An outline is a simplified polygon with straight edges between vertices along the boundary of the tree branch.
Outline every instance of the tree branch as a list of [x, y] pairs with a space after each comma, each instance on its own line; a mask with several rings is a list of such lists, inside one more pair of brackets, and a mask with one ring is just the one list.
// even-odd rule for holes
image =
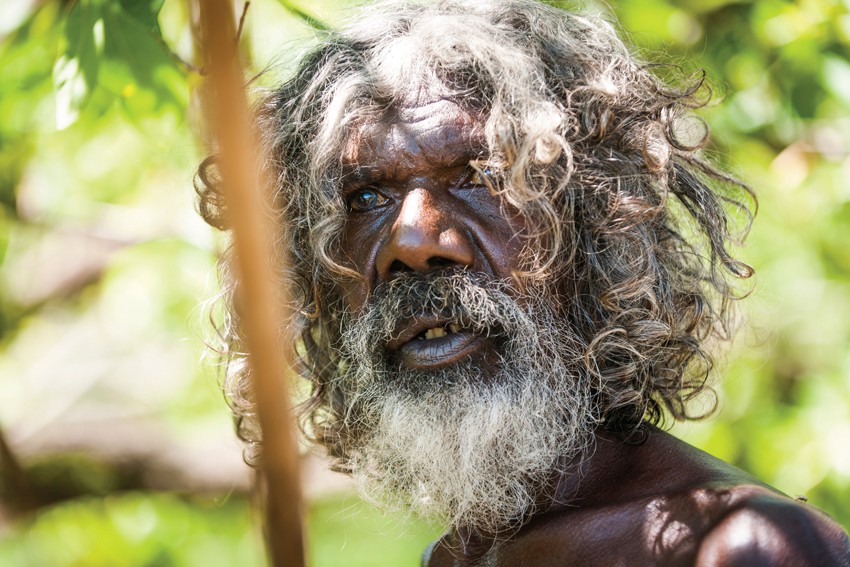
[[229, 223], [233, 230], [238, 272], [242, 324], [250, 357], [255, 401], [263, 439], [261, 470], [266, 482], [266, 512], [267, 544], [274, 567], [303, 566], [305, 562], [297, 448], [294, 436], [287, 383], [290, 349], [281, 343], [278, 332], [281, 322], [291, 320], [282, 308], [289, 303], [280, 297], [285, 289], [275, 280], [271, 262], [274, 256], [272, 235], [284, 232], [274, 227], [263, 211], [271, 207], [265, 200], [271, 192], [261, 190], [257, 157], [259, 153], [243, 88], [243, 74], [233, 49], [233, 41], [236, 35], [231, 5], [225, 0], [199, 0], [204, 48], [211, 81], [206, 108], [217, 141]]

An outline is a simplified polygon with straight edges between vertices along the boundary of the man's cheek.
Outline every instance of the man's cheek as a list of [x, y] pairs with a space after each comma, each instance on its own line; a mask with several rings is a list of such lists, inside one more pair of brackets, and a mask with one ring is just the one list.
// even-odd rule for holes
[[349, 315], [358, 315], [363, 309], [368, 301], [369, 291], [369, 285], [362, 277], [356, 278], [347, 278], [348, 281], [337, 283], [334, 291], [340, 299], [342, 306]]
[[342, 234], [338, 253], [341, 257], [334, 260], [345, 269], [346, 273], [336, 278], [335, 291], [349, 314], [358, 314], [366, 304], [373, 290], [374, 284], [370, 276], [375, 270], [374, 265], [380, 233], [376, 230], [371, 231], [356, 219], [349, 219]]

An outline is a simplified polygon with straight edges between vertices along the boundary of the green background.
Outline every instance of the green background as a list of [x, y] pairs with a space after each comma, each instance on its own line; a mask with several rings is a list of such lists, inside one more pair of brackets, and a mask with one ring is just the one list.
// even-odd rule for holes
[[[250, 505], [249, 485], [219, 386], [220, 370], [203, 343], [215, 343], [203, 302], [216, 296], [215, 261], [225, 243], [196, 217], [191, 179], [205, 133], [197, 99], [201, 78], [196, 61], [193, 11], [181, 0], [94, 0], [27, 2], [0, 3], [0, 432], [0, 562], [4, 565], [132, 566], [263, 565], [262, 543]], [[753, 185], [760, 196], [760, 213], [741, 256], [757, 269], [754, 291], [741, 307], [741, 332], [722, 360], [715, 385], [721, 401], [716, 416], [704, 422], [675, 425], [675, 434], [751, 472], [790, 495], [802, 495], [850, 527], [850, 59], [850, 8], [842, 1], [621, 0], [612, 7], [588, 2], [586, 8], [615, 17], [640, 59], [678, 64], [687, 72], [704, 67], [719, 102], [702, 111], [714, 134], [710, 155]], [[436, 534], [433, 527], [376, 511], [347, 492], [327, 491], [325, 476], [309, 474], [309, 549], [314, 566], [414, 566], [424, 543]], [[286, 76], [300, 53], [315, 42], [315, 27], [338, 25], [352, 8], [348, 2], [254, 0], [247, 11], [240, 55], [253, 71], [267, 70], [260, 83]]]

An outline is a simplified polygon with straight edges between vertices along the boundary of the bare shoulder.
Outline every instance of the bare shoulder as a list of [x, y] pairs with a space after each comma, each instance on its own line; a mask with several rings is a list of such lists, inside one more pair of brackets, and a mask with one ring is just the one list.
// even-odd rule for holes
[[810, 504], [794, 499], [759, 481], [743, 471], [671, 436], [659, 433], [649, 445], [643, 460], [649, 460], [648, 471], [654, 472], [659, 480], [656, 493], [647, 509], [654, 509], [656, 514], [644, 514], [654, 536], [654, 559], [657, 564], [711, 566], [837, 566], [850, 567], [850, 540], [846, 531], [830, 517]]
[[474, 565], [486, 554], [488, 565], [543, 567], [567, 565], [746, 566], [789, 566], [850, 567], [850, 540], [842, 527], [813, 506], [793, 499], [761, 483], [743, 471], [657, 430], [646, 443], [635, 446], [607, 442], [602, 438], [573, 497], [565, 506], [555, 506], [533, 517], [529, 523], [508, 538], [484, 546], [470, 556], [460, 552], [460, 542], [449, 534], [433, 547], [427, 565]]
[[591, 507], [546, 515], [534, 520], [511, 541], [500, 546], [496, 553], [498, 565], [526, 565], [539, 567], [569, 564], [594, 565], [635, 565], [719, 567], [801, 566], [850, 567], [850, 540], [843, 528], [825, 514], [805, 503], [799, 502], [761, 485], [748, 484], [734, 485], [717, 484], [599, 507]]
[[826, 515], [813, 507], [767, 491], [757, 491], [743, 497], [736, 505], [730, 508], [706, 534], [698, 547], [695, 566], [797, 566], [850, 567], [850, 539], [842, 527]]
[[692, 527], [690, 539], [693, 543], [693, 564], [699, 566], [806, 566], [813, 565], [850, 567], [850, 540], [846, 531], [830, 517], [812, 505], [792, 498], [758, 481], [743, 471], [669, 436], [660, 439], [661, 446], [667, 446], [667, 452], [684, 466], [682, 476], [690, 486], [685, 491], [675, 491], [668, 496], [659, 493], [658, 498], [669, 501], [672, 516]]

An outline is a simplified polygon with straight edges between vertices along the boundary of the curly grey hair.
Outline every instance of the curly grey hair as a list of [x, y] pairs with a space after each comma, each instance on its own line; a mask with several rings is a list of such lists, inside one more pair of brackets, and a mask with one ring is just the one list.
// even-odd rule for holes
[[[305, 431], [345, 464], [347, 440], [354, 433], [345, 426], [346, 395], [337, 385], [347, 366], [337, 348], [341, 307], [335, 291], [341, 278], [361, 277], [343, 264], [339, 244], [346, 211], [339, 194], [343, 148], [358, 124], [379, 119], [414, 85], [422, 85], [484, 116], [489, 168], [497, 173], [490, 188], [530, 226], [519, 279], [527, 285], [545, 285], [558, 299], [562, 314], [584, 347], [577, 371], [591, 387], [599, 419], [607, 428], [627, 433], [648, 422], [691, 418], [685, 403], [706, 387], [713, 361], [705, 342], [728, 337], [735, 279], [750, 277], [752, 269], [732, 256], [728, 244], [745, 236], [757, 203], [751, 189], [701, 157], [709, 133], [692, 111], [706, 102], [703, 74], [682, 78], [675, 87], [657, 77], [651, 65], [639, 63], [606, 20], [560, 10], [531, 0], [443, 0], [435, 2], [389, 2], [371, 6], [346, 28], [329, 33], [319, 47], [303, 59], [294, 78], [264, 95], [257, 106], [257, 126], [264, 142], [264, 167], [274, 191], [275, 214], [282, 220], [280, 239], [289, 255], [285, 277], [296, 301], [299, 369], [312, 388], [300, 410]], [[220, 328], [232, 358], [227, 387], [243, 439], [259, 444], [234, 298], [235, 282], [227, 287], [231, 315]], [[202, 216], [215, 227], [226, 228], [214, 156], [200, 166], [197, 182]]]

